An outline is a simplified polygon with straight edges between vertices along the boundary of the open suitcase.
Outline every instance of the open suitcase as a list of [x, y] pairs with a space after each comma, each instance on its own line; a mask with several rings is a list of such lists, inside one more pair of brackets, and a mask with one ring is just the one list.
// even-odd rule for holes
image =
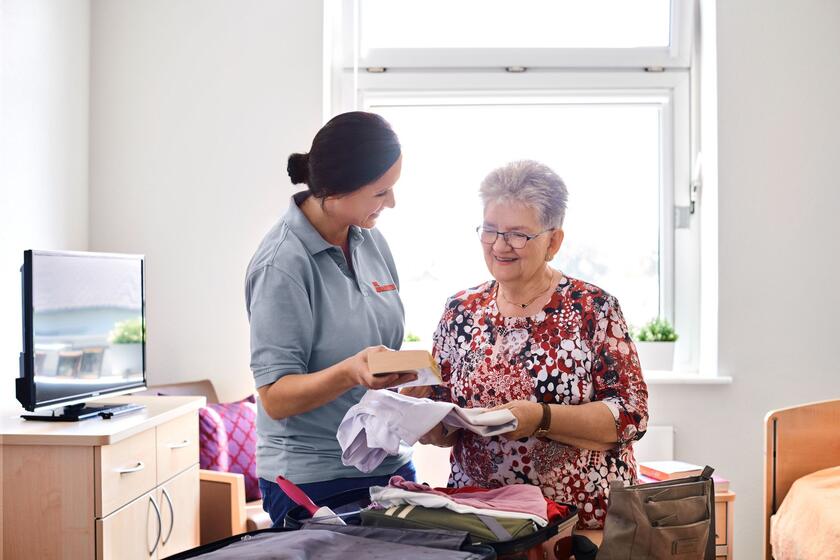
[[[558, 519], [528, 535], [501, 542], [479, 542], [472, 538], [473, 545], [491, 546], [500, 560], [567, 560], [571, 554], [572, 542], [572, 532], [578, 517], [576, 505], [564, 504], [568, 509], [568, 514], [562, 518]], [[317, 506], [327, 506], [343, 519], [348, 525], [359, 525], [362, 521], [361, 511], [370, 504], [370, 496], [367, 488], [343, 492], [317, 502]], [[284, 521], [285, 528], [293, 529], [301, 528], [308, 522], [310, 515], [303, 507], [296, 507], [289, 512]]]

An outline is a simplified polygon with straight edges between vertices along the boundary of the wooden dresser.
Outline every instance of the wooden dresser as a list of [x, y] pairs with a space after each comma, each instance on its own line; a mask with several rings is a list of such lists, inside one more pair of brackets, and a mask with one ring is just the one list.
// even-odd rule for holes
[[198, 409], [204, 405], [204, 397], [173, 397], [136, 396], [107, 399], [108, 403], [138, 403], [146, 406], [146, 410], [112, 418], [69, 422], [26, 421], [8, 414], [0, 419], [0, 451], [2, 458], [2, 557], [8, 560], [23, 558], [51, 559], [56, 558], [109, 560], [160, 559], [199, 545]]
[[734, 510], [735, 493], [730, 491], [715, 493], [715, 518], [716, 558], [723, 559], [733, 560], [733, 532]]

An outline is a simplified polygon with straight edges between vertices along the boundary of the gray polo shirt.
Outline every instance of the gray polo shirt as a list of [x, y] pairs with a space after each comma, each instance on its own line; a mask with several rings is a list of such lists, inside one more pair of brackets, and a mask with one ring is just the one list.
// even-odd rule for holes
[[[375, 229], [367, 230], [353, 226], [350, 230], [349, 241], [353, 270], [349, 267], [340, 247], [329, 244], [311, 224], [298, 207], [308, 193], [304, 192], [293, 196], [286, 214], [266, 235], [249, 264], [246, 281], [246, 305], [250, 320], [251, 366], [257, 388], [271, 384], [285, 375], [320, 371], [355, 354], [366, 347], [380, 344], [393, 349], [400, 349], [404, 332], [404, 310], [399, 294], [399, 281], [391, 253], [383, 236]], [[352, 477], [387, 475], [411, 460], [411, 449], [403, 445], [398, 456], [388, 457], [375, 472], [366, 474], [341, 464], [341, 449], [336, 439], [337, 427], [349, 408], [359, 402], [366, 390], [359, 385], [325, 405], [305, 413], [278, 420], [270, 418], [259, 403], [257, 421], [257, 475], [272, 482], [279, 473], [298, 484]]]

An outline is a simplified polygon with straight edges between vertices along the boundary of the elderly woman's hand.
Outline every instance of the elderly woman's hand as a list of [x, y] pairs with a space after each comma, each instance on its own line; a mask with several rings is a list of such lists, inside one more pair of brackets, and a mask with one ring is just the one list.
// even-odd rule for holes
[[405, 387], [400, 389], [400, 394], [409, 396], [417, 398], [429, 398], [432, 393], [432, 388], [429, 386], [416, 386], [412, 387]]
[[442, 423], [438, 423], [435, 427], [419, 439], [419, 443], [426, 445], [433, 445], [441, 447], [451, 447], [457, 438], [459, 429], [455, 429], [454, 431], [449, 431]]
[[537, 429], [542, 419], [542, 408], [540, 404], [529, 400], [517, 400], [493, 408], [490, 410], [509, 409], [518, 420], [518, 424], [516, 430], [503, 434], [502, 437], [513, 440], [523, 438], [531, 437]]

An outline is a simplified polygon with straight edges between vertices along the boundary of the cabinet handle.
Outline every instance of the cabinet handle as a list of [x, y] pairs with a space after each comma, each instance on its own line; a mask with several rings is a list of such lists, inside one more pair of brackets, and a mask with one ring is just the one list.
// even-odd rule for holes
[[158, 533], [156, 537], [154, 546], [149, 552], [150, 557], [154, 554], [160, 543], [160, 539], [162, 532], [162, 522], [160, 510], [157, 504], [152, 496], [149, 496], [149, 499], [154, 509], [156, 516], [157, 521]]
[[190, 440], [188, 439], [184, 439], [184, 440], [178, 443], [170, 443], [166, 444], [169, 449], [178, 449], [186, 447], [190, 444]]
[[128, 468], [120, 468], [115, 470], [121, 475], [138, 472], [144, 469], [145, 465], [142, 461], [138, 461], [136, 466]]
[[166, 545], [170, 538], [173, 531], [174, 525], [174, 517], [175, 515], [173, 502], [169, 494], [165, 488], [162, 491], [164, 497], [166, 498], [170, 512], [170, 516], [171, 520], [169, 529], [166, 537], [162, 539], [162, 545]]

